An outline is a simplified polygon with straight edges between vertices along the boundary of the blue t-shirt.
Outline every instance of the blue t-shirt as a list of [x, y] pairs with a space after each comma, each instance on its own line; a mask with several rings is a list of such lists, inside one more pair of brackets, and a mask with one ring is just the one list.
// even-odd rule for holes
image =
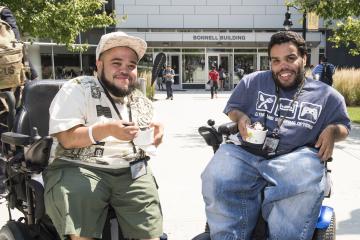
[[344, 99], [341, 94], [331, 87], [321, 82], [306, 77], [304, 85], [296, 101], [292, 104], [294, 96], [299, 89], [287, 90], [279, 89], [279, 100], [277, 101], [276, 87], [272, 75], [271, 71], [262, 71], [260, 72], [255, 72], [244, 77], [235, 88], [223, 112], [227, 114], [232, 110], [236, 109], [241, 111], [248, 115], [252, 123], [258, 121], [265, 124], [269, 134], [276, 127], [279, 119], [279, 111], [281, 116], [286, 116], [280, 128], [280, 139], [278, 152], [287, 152], [302, 146], [315, 144], [318, 137], [325, 127], [331, 124], [341, 124], [348, 128], [349, 132], [351, 127]]

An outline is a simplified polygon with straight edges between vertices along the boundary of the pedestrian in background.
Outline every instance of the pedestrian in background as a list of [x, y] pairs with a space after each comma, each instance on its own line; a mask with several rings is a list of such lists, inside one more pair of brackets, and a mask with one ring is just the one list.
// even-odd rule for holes
[[174, 78], [175, 74], [174, 70], [172, 69], [170, 65], [167, 65], [167, 66], [163, 73], [163, 76], [165, 80], [167, 94], [167, 98], [165, 99], [169, 99], [173, 100], [173, 91], [172, 86], [174, 82]]
[[332, 86], [333, 82], [333, 75], [335, 71], [335, 67], [333, 64], [329, 63], [326, 57], [324, 56], [323, 55], [320, 59], [320, 63], [312, 70], [312, 74], [314, 78], [315, 79], [325, 83], [330, 86]]
[[219, 78], [219, 73], [216, 69], [216, 66], [212, 66], [212, 70], [209, 73], [209, 78], [211, 89], [210, 87], [211, 95], [211, 99], [213, 99], [215, 94], [216, 99], [217, 97], [217, 93]]
[[226, 79], [226, 73], [224, 68], [222, 67], [220, 67], [219, 70], [219, 89], [222, 90], [224, 89], [224, 83]]
[[164, 90], [163, 84], [164, 80], [164, 79], [163, 75], [165, 70], [165, 66], [163, 66], [161, 70], [159, 72], [157, 78], [157, 84], [159, 92], [160, 90]]

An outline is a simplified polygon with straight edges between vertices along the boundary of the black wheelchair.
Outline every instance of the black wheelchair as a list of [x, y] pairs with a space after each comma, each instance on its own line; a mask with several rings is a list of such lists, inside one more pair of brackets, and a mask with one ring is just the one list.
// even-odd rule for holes
[[[15, 109], [14, 99], [11, 95], [11, 93], [3, 94], [9, 106], [14, 107], [10, 112], [7, 125], [11, 131], [1, 134], [2, 148], [2, 154], [0, 162], [3, 167], [5, 178], [6, 199], [9, 215], [9, 221], [0, 229], [0, 240], [56, 240], [60, 239], [50, 219], [45, 213], [44, 201], [43, 197], [44, 189], [39, 177], [42, 171], [47, 167], [53, 140], [48, 134], [49, 108], [52, 100], [65, 81], [63, 80], [39, 80], [31, 82], [25, 86], [20, 107], [15, 116]], [[109, 210], [103, 233], [103, 240], [125, 240], [121, 232], [121, 228], [118, 223], [113, 209], [109, 205]], [[11, 214], [11, 209], [17, 209], [24, 215], [20, 219], [14, 220]], [[165, 233], [159, 238], [162, 240], [168, 240]]]
[[[208, 120], [207, 126], [201, 126], [198, 130], [199, 133], [204, 139], [207, 144], [212, 147], [214, 152], [216, 152], [220, 145], [224, 143], [227, 144], [234, 144], [233, 135], [238, 133], [238, 128], [236, 123], [232, 122], [223, 124], [216, 128], [214, 120]], [[336, 225], [335, 214], [334, 209], [328, 206], [321, 206], [321, 207], [315, 231], [312, 240], [334, 240], [336, 237]], [[267, 226], [265, 221], [260, 214], [255, 228], [253, 231], [251, 239], [254, 240], [267, 240]], [[211, 240], [210, 235], [210, 230], [208, 224], [206, 223], [204, 232], [194, 237], [192, 240]], [[327, 167], [327, 162], [331, 162], [330, 158], [325, 164], [327, 171], [327, 177], [330, 181], [329, 173], [332, 171]], [[326, 197], [330, 197], [331, 190], [330, 187], [331, 184], [329, 183], [328, 189], [325, 194]]]

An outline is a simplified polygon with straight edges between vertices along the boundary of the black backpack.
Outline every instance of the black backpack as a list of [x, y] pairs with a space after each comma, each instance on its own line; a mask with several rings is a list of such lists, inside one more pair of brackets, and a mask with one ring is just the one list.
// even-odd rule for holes
[[332, 86], [333, 82], [333, 72], [331, 68], [331, 65], [326, 63], [324, 63], [323, 66], [323, 68], [320, 80], [325, 83], [329, 85], [330, 86]]

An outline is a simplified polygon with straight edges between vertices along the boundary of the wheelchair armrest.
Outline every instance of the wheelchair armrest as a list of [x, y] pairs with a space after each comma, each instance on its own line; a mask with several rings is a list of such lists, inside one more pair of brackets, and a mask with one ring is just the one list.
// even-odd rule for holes
[[223, 124], [218, 127], [218, 132], [223, 135], [228, 135], [226, 136], [238, 133], [238, 127], [236, 122], [231, 122]]
[[218, 146], [222, 143], [223, 139], [221, 134], [219, 134], [215, 128], [206, 126], [201, 126], [203, 127], [199, 127], [198, 131], [199, 133], [204, 139], [208, 145], [213, 147]]
[[11, 132], [6, 132], [1, 134], [1, 141], [8, 144], [18, 146], [25, 146], [29, 145], [31, 141], [31, 137], [27, 135]]
[[51, 150], [51, 147], [53, 142], [53, 138], [49, 136], [45, 136], [47, 137], [41, 137], [43, 138], [37, 140], [29, 147], [25, 153], [25, 157], [26, 165], [29, 169], [36, 171], [42, 171], [48, 164], [49, 159]]

